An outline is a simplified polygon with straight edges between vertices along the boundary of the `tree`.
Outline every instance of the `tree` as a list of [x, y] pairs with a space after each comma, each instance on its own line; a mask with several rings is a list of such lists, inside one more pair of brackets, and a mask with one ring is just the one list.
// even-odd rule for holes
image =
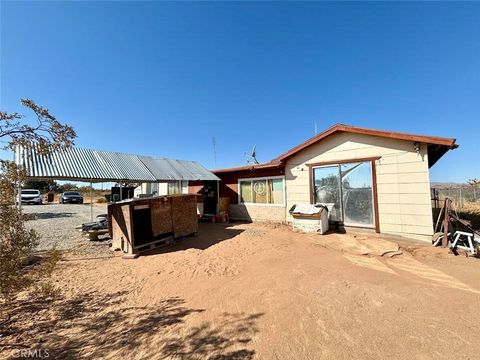
[[[27, 174], [12, 161], [0, 160], [0, 296], [5, 300], [11, 300], [18, 292], [34, 282], [31, 272], [23, 271], [24, 261], [33, 253], [39, 236], [32, 230], [27, 230], [24, 225], [25, 217], [20, 208], [14, 206], [14, 197], [16, 184], [24, 182]], [[22, 99], [20, 103], [33, 111], [34, 115], [33, 119], [27, 119], [21, 114], [0, 111], [0, 141], [6, 144], [5, 148], [13, 150], [19, 145], [23, 147], [35, 146], [40, 154], [47, 154], [54, 150], [71, 147], [76, 134], [72, 127], [61, 123], [45, 108], [28, 99]]]
[[54, 181], [52, 180], [40, 181], [36, 181], [28, 180], [24, 182], [23, 187], [29, 189], [35, 189], [39, 190], [43, 192], [53, 191], [58, 188], [58, 184]]
[[76, 184], [70, 183], [64, 183], [64, 184], [59, 186], [60, 193], [61, 192], [72, 190], [78, 190], [78, 186]]
[[470, 179], [467, 181], [470, 186], [472, 186], [473, 190], [473, 199], [475, 203], [477, 200], [476, 189], [479, 184], [480, 184], [480, 180], [476, 178], [472, 178], [474, 179]]
[[466, 182], [470, 185], [473, 186], [478, 186], [476, 185], [480, 184], [480, 180], [475, 178], [471, 179], [470, 179]]

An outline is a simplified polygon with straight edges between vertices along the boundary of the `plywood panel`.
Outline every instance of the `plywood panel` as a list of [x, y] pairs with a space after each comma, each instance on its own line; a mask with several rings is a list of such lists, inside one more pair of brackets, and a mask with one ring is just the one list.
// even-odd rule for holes
[[112, 247], [115, 249], [119, 249], [127, 252], [131, 248], [132, 240], [132, 234], [130, 218], [130, 214], [128, 205], [116, 204], [110, 204], [108, 207], [108, 211], [109, 225], [110, 235], [112, 239]]
[[229, 211], [230, 199], [229, 197], [220, 197], [219, 200], [219, 211], [222, 212], [227, 212]]
[[173, 229], [171, 209], [171, 201], [169, 197], [162, 197], [157, 200], [150, 203], [152, 222], [152, 232], [154, 237], [167, 233], [172, 233]]
[[197, 206], [196, 196], [194, 195], [176, 195], [171, 196], [172, 218], [174, 238], [185, 236], [190, 235], [198, 231]]

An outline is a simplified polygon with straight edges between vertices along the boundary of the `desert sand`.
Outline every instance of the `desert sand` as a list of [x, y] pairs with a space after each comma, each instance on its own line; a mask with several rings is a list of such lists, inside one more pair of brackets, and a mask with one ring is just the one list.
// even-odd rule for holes
[[[13, 348], [48, 348], [50, 358], [127, 359], [440, 359], [479, 359], [480, 260], [450, 255], [447, 250], [412, 241], [391, 242], [377, 236], [332, 234], [324, 235], [294, 233], [288, 227], [256, 224], [223, 225], [219, 224], [201, 224], [198, 237], [184, 239], [180, 243], [160, 249], [134, 260], [125, 260], [118, 254], [111, 256], [66, 253], [52, 277], [63, 297], [47, 304], [23, 303], [14, 311], [9, 333], [2, 340], [7, 346], [2, 351], [5, 357], [11, 356]], [[384, 250], [398, 250], [399, 243], [401, 254], [381, 256]]]

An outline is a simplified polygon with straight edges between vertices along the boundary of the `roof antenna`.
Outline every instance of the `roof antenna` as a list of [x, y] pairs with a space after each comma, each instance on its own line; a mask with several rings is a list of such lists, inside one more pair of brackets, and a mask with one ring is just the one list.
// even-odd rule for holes
[[214, 160], [215, 168], [217, 168], [217, 162], [216, 145], [216, 138], [214, 137], [212, 137], [213, 152], [214, 156]]
[[251, 153], [248, 155], [246, 152], [245, 155], [247, 158], [247, 163], [250, 163], [259, 164], [259, 163], [256, 157], [256, 144], [255, 144], [252, 149]]
[[317, 128], [317, 121], [315, 120], [314, 124], [315, 122], [315, 137], [318, 133]]

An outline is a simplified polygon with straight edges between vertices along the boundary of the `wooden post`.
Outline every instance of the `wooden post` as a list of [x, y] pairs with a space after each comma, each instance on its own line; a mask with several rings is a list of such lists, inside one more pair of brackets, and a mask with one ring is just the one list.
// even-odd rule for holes
[[444, 210], [443, 230], [442, 248], [443, 247], [447, 247], [448, 245], [448, 233], [449, 227], [450, 207], [451, 201], [450, 197], [445, 199]]
[[92, 180], [90, 180], [90, 212], [91, 222], [93, 222], [93, 189]]

